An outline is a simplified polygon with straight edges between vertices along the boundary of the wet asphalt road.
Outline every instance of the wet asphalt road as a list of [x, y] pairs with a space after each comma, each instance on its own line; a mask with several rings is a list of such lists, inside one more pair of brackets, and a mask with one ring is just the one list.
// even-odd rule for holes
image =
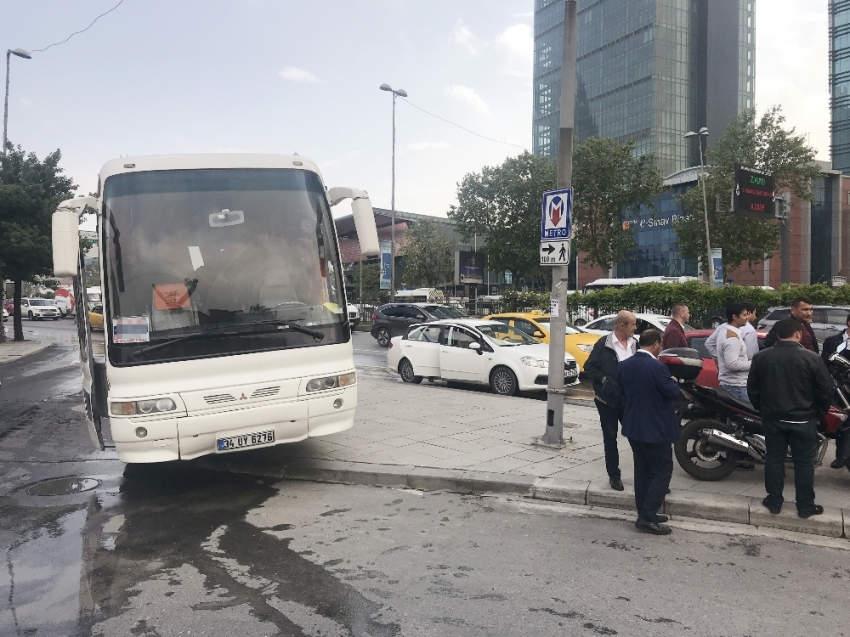
[[[269, 481], [206, 471], [191, 463], [126, 467], [109, 452], [92, 452], [81, 413], [75, 353], [56, 325], [57, 346], [32, 358], [0, 368], [0, 541], [4, 565], [0, 567], [0, 635], [54, 636], [289, 635], [310, 637], [424, 635], [662, 635], [726, 636], [847, 634], [850, 557], [846, 543], [825, 540], [813, 546], [768, 537], [689, 531], [679, 526], [669, 539], [639, 535], [624, 516], [588, 517], [588, 510], [539, 503], [378, 488]], [[73, 485], [91, 490], [52, 496]]]

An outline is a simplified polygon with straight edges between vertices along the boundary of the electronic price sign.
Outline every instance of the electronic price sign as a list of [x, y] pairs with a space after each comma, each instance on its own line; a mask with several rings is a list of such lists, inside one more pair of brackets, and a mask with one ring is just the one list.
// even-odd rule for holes
[[735, 170], [734, 211], [756, 217], [765, 218], [774, 216], [774, 201], [775, 181], [772, 175], [736, 165]]

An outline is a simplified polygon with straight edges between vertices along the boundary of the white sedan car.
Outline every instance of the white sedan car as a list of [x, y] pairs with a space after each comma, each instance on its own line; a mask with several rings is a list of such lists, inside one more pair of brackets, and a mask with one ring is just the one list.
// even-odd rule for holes
[[[391, 338], [387, 354], [388, 368], [399, 374], [404, 382], [420, 383], [423, 378], [450, 380], [489, 385], [494, 393], [502, 395], [513, 395], [520, 391], [544, 390], [548, 381], [549, 346], [538, 342], [524, 333], [500, 322], [471, 319], [445, 319], [410, 327], [406, 335]], [[578, 367], [575, 360], [569, 353], [564, 353], [565, 386], [578, 385]]]
[[[663, 333], [669, 323], [672, 319], [668, 316], [656, 314], [636, 313], [637, 324], [636, 335], [648, 329], [656, 329]], [[605, 336], [612, 332], [614, 329], [616, 314], [611, 314], [600, 317], [584, 326], [584, 331]], [[683, 326], [685, 331], [693, 331], [695, 328], [687, 324]]]

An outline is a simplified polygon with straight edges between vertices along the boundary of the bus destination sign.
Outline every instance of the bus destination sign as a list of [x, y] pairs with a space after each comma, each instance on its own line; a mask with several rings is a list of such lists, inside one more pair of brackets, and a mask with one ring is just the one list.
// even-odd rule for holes
[[746, 214], [757, 217], [774, 217], [774, 199], [775, 181], [772, 175], [736, 165], [735, 172], [734, 207], [735, 212]]

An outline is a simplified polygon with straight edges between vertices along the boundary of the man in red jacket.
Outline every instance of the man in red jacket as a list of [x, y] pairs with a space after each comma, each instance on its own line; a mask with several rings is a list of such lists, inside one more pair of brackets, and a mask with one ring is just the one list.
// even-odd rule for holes
[[662, 345], [663, 349], [667, 349], [675, 347], [688, 347], [688, 344], [683, 327], [686, 324], [690, 317], [688, 305], [683, 304], [677, 304], [673, 306], [672, 315], [672, 319], [665, 329], [662, 340]]

